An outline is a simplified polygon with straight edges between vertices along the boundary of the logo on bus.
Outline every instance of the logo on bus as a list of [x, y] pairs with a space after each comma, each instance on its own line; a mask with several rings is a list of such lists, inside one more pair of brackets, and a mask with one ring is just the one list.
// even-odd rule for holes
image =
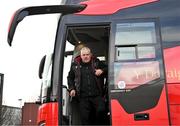
[[167, 79], [170, 79], [172, 81], [180, 81], [180, 70], [174, 69], [170, 70], [166, 72]]

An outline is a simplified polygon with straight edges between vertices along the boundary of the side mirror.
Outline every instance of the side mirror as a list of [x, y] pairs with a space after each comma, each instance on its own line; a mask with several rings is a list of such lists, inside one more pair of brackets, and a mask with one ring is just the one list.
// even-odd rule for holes
[[62, 14], [62, 15], [75, 13], [80, 12], [86, 8], [86, 5], [52, 5], [50, 6], [40, 6], [28, 7], [22, 8], [16, 11], [13, 16], [10, 23], [9, 28], [8, 36], [7, 40], [9, 45], [11, 46], [14, 34], [17, 26], [19, 22], [20, 22], [27, 16], [35, 15], [46, 14], [53, 14], [57, 13]]
[[39, 67], [39, 74], [38, 74], [40, 79], [42, 79], [43, 72], [44, 70], [44, 66], [46, 58], [46, 54], [45, 57], [44, 55], [40, 62]]

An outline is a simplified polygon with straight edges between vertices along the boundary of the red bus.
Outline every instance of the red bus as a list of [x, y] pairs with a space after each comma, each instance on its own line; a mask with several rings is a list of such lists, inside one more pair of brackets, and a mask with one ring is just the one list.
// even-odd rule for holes
[[85, 45], [91, 48], [93, 53], [108, 65], [108, 77], [106, 81], [108, 82], [108, 112], [110, 121], [107, 125], [164, 125], [180, 125], [180, 60], [178, 57], [180, 54], [180, 0], [102, 0], [66, 0], [64, 5], [43, 6], [22, 8], [17, 11], [14, 16], [9, 30], [8, 39], [9, 46], [11, 45], [13, 37], [17, 24], [25, 17], [30, 15], [47, 14], [60, 13], [61, 15], [59, 19], [56, 36], [54, 50], [52, 57], [51, 74], [50, 83], [42, 89], [44, 93], [39, 111], [38, 120], [38, 125], [75, 125], [78, 121], [78, 110], [69, 107], [69, 103], [65, 100], [67, 93], [62, 92], [67, 82], [66, 77], [73, 59], [77, 56], [80, 48]]

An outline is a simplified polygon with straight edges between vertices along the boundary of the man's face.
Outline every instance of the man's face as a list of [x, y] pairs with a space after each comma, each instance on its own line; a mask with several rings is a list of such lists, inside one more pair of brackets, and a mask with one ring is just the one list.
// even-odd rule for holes
[[82, 62], [86, 63], [90, 62], [91, 58], [91, 54], [89, 50], [84, 50], [81, 52], [81, 56]]

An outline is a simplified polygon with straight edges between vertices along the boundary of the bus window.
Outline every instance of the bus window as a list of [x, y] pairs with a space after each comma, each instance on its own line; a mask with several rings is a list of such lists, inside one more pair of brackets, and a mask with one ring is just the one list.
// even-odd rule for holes
[[121, 89], [131, 89], [137, 87], [141, 85], [147, 84], [151, 84], [150, 82], [159, 78], [160, 78], [160, 72], [159, 63], [156, 61], [150, 61], [148, 62], [143, 62], [127, 63], [116, 63], [114, 64], [115, 84], [116, 88]]
[[156, 49], [159, 47], [157, 43], [155, 28], [155, 23], [153, 22], [133, 22], [131, 23], [117, 23], [116, 25], [115, 42], [115, 52], [114, 73], [114, 83], [116, 88], [123, 89], [131, 89], [137, 87], [141, 85], [147, 84], [156, 79], [160, 78], [160, 64], [158, 60], [157, 61], [153, 60], [157, 58], [159, 54], [157, 54]]
[[155, 48], [152, 46], [148, 46], [146, 47], [138, 47], [138, 55], [139, 53], [138, 58], [155, 58]]
[[136, 59], [135, 48], [133, 47], [116, 47], [116, 60], [125, 60], [126, 59], [127, 60], [132, 59]]
[[141, 23], [118, 23], [116, 26], [115, 44], [116, 45], [128, 45], [139, 44], [143, 44], [156, 43], [156, 37], [155, 28], [155, 24], [152, 22], [145, 22]]
[[67, 78], [68, 72], [70, 69], [72, 58], [72, 53], [68, 53], [67, 55], [67, 52], [73, 52], [73, 51], [75, 47], [75, 46], [71, 44], [71, 43], [67, 41], [66, 44], [65, 50], [64, 63], [63, 72], [64, 70], [63, 79], [63, 85], [67, 86]]

